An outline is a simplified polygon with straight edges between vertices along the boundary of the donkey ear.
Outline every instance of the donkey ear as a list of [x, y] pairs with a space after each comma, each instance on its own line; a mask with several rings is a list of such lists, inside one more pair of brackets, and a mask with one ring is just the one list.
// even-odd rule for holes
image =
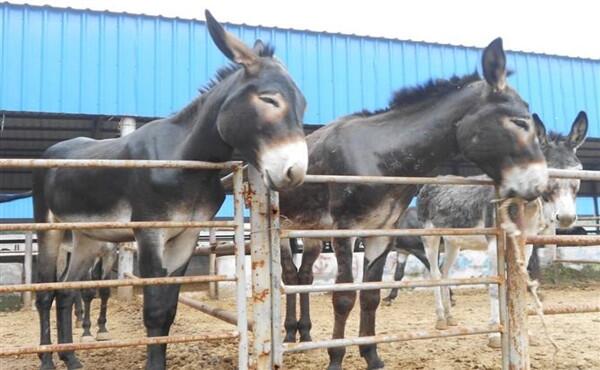
[[546, 129], [545, 126], [539, 116], [535, 113], [532, 116], [534, 122], [536, 134], [538, 138], [539, 142], [542, 146], [547, 145], [548, 142]]
[[503, 90], [506, 86], [506, 57], [503, 49], [502, 38], [496, 38], [483, 50], [482, 62], [483, 74], [486, 81], [496, 90]]
[[224, 29], [212, 15], [208, 10], [205, 10], [205, 15], [208, 29], [212, 39], [224, 55], [234, 62], [243, 65], [248, 70], [253, 70], [258, 62], [258, 55], [232, 34], [224, 30]]
[[582, 145], [586, 138], [588, 127], [588, 119], [586, 114], [584, 111], [580, 111], [573, 123], [571, 130], [567, 139], [567, 145], [574, 150], [576, 150]]

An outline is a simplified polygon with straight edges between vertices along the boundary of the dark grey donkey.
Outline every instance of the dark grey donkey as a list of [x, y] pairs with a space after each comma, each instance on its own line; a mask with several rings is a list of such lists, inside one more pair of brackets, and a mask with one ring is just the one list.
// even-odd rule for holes
[[[76, 297], [74, 302], [75, 308], [75, 315], [78, 325], [80, 324], [83, 330], [81, 342], [106, 341], [112, 339], [107, 328], [107, 317], [108, 303], [111, 293], [110, 288], [105, 287], [96, 289], [82, 289]], [[110, 279], [113, 266], [117, 256], [116, 252], [117, 248], [115, 243], [106, 243], [102, 248], [101, 255], [97, 257], [96, 262], [94, 263], [89, 275], [92, 280], [105, 280]], [[97, 320], [98, 330], [95, 338], [91, 332], [91, 303], [97, 295], [100, 299], [100, 312]]]
[[[483, 51], [482, 66], [484, 80], [476, 74], [448, 80], [431, 81], [428, 85], [396, 92], [388, 109], [372, 113], [364, 112], [340, 118], [307, 136], [309, 151], [309, 174], [322, 174], [390, 176], [416, 176], [430, 173], [436, 166], [460, 154], [472, 161], [499, 185], [503, 196], [519, 196], [534, 200], [547, 186], [547, 170], [545, 161], [535, 134], [527, 103], [507, 84], [505, 58], [501, 39], [496, 39]], [[282, 227], [322, 229], [326, 228], [345, 229], [392, 228], [416, 193], [416, 185], [349, 184], [332, 183], [328, 184], [305, 184], [296, 190], [280, 192]], [[282, 265], [284, 282], [288, 284], [310, 284], [312, 280], [312, 264], [322, 245], [317, 241], [305, 240], [303, 260], [299, 270], [294, 266], [289, 245], [282, 245]], [[380, 281], [391, 241], [389, 237], [365, 238], [365, 262], [364, 281]], [[310, 321], [308, 295], [301, 295], [301, 318], [296, 322], [295, 296], [289, 296], [285, 324], [287, 340], [294, 339], [298, 329], [303, 340], [309, 340]], [[375, 336], [375, 318], [380, 299], [380, 290], [360, 291], [361, 314], [359, 336]], [[347, 318], [356, 300], [356, 292], [333, 292], [334, 323], [333, 338], [344, 338]], [[352, 238], [333, 238], [333, 244], [338, 266], [337, 283], [352, 282]], [[384, 364], [377, 354], [376, 345], [362, 345], [360, 351], [370, 369], [382, 368]], [[329, 348], [330, 369], [341, 369], [345, 348]]]
[[[394, 276], [394, 281], [400, 281], [403, 279], [408, 256], [413, 255], [429, 270], [430, 266], [425, 253], [423, 242], [420, 236], [401, 236], [393, 238], [391, 250], [397, 252]], [[419, 221], [416, 208], [412, 207], [407, 209], [397, 222], [394, 228], [401, 229], [419, 229], [423, 228], [423, 224]], [[397, 288], [392, 288], [388, 296], [382, 300], [390, 304], [397, 298], [399, 289]], [[450, 296], [453, 306], [454, 303], [452, 295], [452, 291], [450, 291]]]
[[[274, 50], [258, 41], [252, 50], [226, 30], [206, 11], [208, 29], [215, 44], [234, 64], [219, 71], [218, 76], [195, 100], [173, 116], [148, 123], [127, 136], [104, 140], [77, 138], [54, 145], [45, 152], [44, 158], [92, 159], [193, 160], [219, 162], [230, 160], [235, 149], [262, 173], [264, 181], [270, 188], [280, 190], [298, 185], [303, 181], [307, 166], [307, 147], [302, 128], [305, 99], [282, 64], [272, 56]], [[108, 221], [202, 221], [212, 219], [226, 196], [217, 170], [157, 169], [59, 169], [37, 170], [34, 174], [34, 194], [35, 218], [37, 222]], [[199, 229], [137, 229], [133, 230], [90, 230], [73, 232], [74, 246], [71, 260], [64, 276], [58, 278], [56, 266], [57, 255], [63, 232], [55, 230], [39, 233], [39, 282], [86, 280], [99, 247], [104, 242], [136, 241], [138, 246], [139, 270], [142, 277], [180, 276], [184, 274], [198, 237]], [[176, 313], [179, 285], [145, 286], [143, 316], [148, 336], [167, 336]], [[72, 316], [73, 293], [69, 291], [38, 292], [36, 303], [39, 312], [41, 328], [40, 344], [50, 344], [49, 316], [52, 302], [56, 296], [58, 343], [72, 343]], [[148, 345], [146, 369], [164, 369], [166, 365], [166, 345]], [[73, 351], [58, 354], [70, 370], [81, 366]], [[40, 355], [42, 369], [54, 369], [51, 353]]]
[[[492, 201], [495, 197], [494, 187], [488, 186], [455, 186], [425, 185], [418, 194], [417, 201], [418, 216], [425, 228], [456, 228], [493, 227], [495, 217]], [[581, 181], [573, 179], [550, 179], [547, 188], [537, 200], [529, 202], [525, 207], [526, 235], [546, 234], [555, 235], [557, 227], [569, 227], [576, 219], [575, 199]], [[431, 277], [435, 279], [448, 278], [450, 269], [461, 249], [477, 249], [489, 251], [490, 273], [496, 276], [496, 238], [489, 236], [422, 236], [428, 261], [431, 266]], [[560, 169], [582, 169], [581, 164], [576, 155], [576, 150], [585, 140], [588, 125], [586, 113], [580, 112], [573, 124], [568, 138], [553, 134], [547, 135], [545, 127], [537, 115], [533, 115], [536, 126], [537, 136], [542, 148], [548, 167]], [[450, 311], [451, 304], [447, 287], [434, 288], [436, 301], [437, 329], [443, 329], [457, 324]], [[491, 303], [491, 323], [497, 325], [499, 321], [498, 304], [498, 287], [492, 283], [489, 287]], [[440, 273], [438, 266], [439, 243], [444, 239], [445, 259]], [[499, 334], [490, 334], [489, 346], [496, 347], [500, 345]], [[531, 245], [526, 252], [527, 263], [531, 254]]]

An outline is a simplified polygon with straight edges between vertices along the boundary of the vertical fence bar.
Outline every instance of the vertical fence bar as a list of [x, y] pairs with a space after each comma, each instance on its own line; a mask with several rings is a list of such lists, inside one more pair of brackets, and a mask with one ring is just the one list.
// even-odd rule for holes
[[[522, 275], [518, 261], [525, 261], [525, 243], [526, 235], [522, 234], [515, 237], [511, 236], [507, 238], [506, 260], [507, 268], [507, 302], [509, 334], [509, 369], [513, 370], [530, 370], [529, 353], [529, 342], [527, 326], [527, 282]], [[523, 204], [519, 202], [516, 218], [514, 221], [517, 225], [519, 230], [523, 231], [524, 211]]]
[[[25, 235], [25, 250], [23, 271], [24, 273], [24, 284], [31, 284], [33, 271], [32, 267], [33, 255], [33, 232], [29, 231]], [[32, 299], [32, 293], [28, 291], [23, 293], [23, 304], [24, 308], [31, 309]]]
[[269, 370], [273, 369], [272, 352], [272, 325], [268, 324], [272, 321], [271, 290], [271, 266], [269, 226], [269, 203], [268, 192], [259, 173], [254, 167], [250, 166], [248, 172], [250, 188], [248, 193], [251, 197], [251, 222], [252, 232], [251, 236], [252, 274], [253, 289], [252, 294], [253, 315], [255, 324], [254, 329], [254, 368], [261, 370]]
[[273, 369], [282, 368], [283, 364], [283, 342], [281, 336], [281, 281], [281, 274], [282, 274], [280, 253], [281, 249], [280, 242], [280, 221], [279, 196], [278, 192], [270, 191], [270, 210], [269, 214], [270, 218], [270, 224], [271, 276], [271, 290], [272, 296], [271, 301], [272, 323], [272, 340], [273, 362]]
[[[217, 245], [216, 232], [214, 228], [209, 228], [209, 243], [210, 251], [208, 263], [209, 265], [209, 275], [213, 275], [213, 276], [218, 274], [217, 269], [216, 249]], [[209, 285], [209, 298], [214, 299], [219, 299], [218, 282], [210, 282]], [[234, 191], [234, 200], [236, 196], [237, 196]], [[243, 215], [242, 217], [242, 225], [243, 223]]]
[[[502, 229], [500, 220], [501, 218], [497, 205], [496, 208], [496, 227], [498, 232], [496, 237], [497, 257], [497, 275], [504, 279], [502, 283], [498, 285], [499, 322], [503, 329], [501, 333], [501, 356], [502, 370], [509, 370], [509, 337], [508, 333], [509, 329], [507, 323], [507, 288], [505, 256], [506, 248], [506, 235], [503, 229]], [[498, 191], [497, 192], [497, 198], [500, 199]]]
[[[246, 280], [245, 259], [246, 255], [245, 251], [244, 228], [244, 215], [243, 211], [244, 207], [243, 174], [243, 168], [239, 166], [234, 169], [233, 176], [234, 216], [234, 220], [236, 224], [234, 241], [236, 253], [236, 271], [237, 283], [236, 281], [237, 327], [239, 332], [238, 365], [238, 369], [243, 370], [247, 370], [249, 354], [248, 347], [248, 331], [247, 333], [248, 322], [246, 302]], [[216, 246], [216, 237], [215, 230], [211, 229], [211, 236]], [[217, 294], [219, 290], [214, 290]]]

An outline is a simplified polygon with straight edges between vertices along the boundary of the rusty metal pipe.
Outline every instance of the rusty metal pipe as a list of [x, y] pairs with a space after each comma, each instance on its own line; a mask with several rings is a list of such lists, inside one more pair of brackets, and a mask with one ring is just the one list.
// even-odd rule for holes
[[582, 264], [600, 264], [600, 260], [576, 260], [560, 259], [556, 259], [558, 260], [554, 260], [553, 263], [563, 263]]
[[282, 230], [280, 238], [313, 238], [346, 237], [359, 237], [382, 236], [420, 236], [441, 235], [445, 236], [454, 235], [497, 235], [497, 228], [432, 228], [430, 229], [341, 229], [303, 230]]
[[469, 185], [495, 185], [491, 179], [476, 179], [461, 177], [402, 177], [380, 176], [356, 176], [334, 175], [306, 175], [304, 179], [304, 183], [335, 183], [372, 184], [390, 184], [402, 185], [425, 184]]
[[190, 161], [184, 160], [118, 160], [96, 159], [12, 159], [0, 159], [0, 168], [97, 168], [172, 168], [213, 170], [232, 169], [243, 164], [239, 161], [232, 161], [219, 163], [215, 162]]
[[600, 171], [586, 170], [572, 170], [550, 169], [549, 167], [548, 171], [549, 177], [554, 178], [568, 178], [584, 180], [596, 181], [600, 181]]
[[196, 342], [215, 340], [233, 339], [238, 337], [239, 333], [237, 331], [218, 334], [192, 335], [186, 336], [173, 336], [151, 337], [123, 340], [114, 340], [98, 342], [84, 343], [68, 343], [27, 347], [20, 347], [4, 349], [0, 350], [0, 356], [10, 356], [32, 354], [40, 353], [57, 352], [80, 350], [93, 350], [111, 348], [120, 348], [156, 344], [170, 344]]
[[[544, 305], [543, 312], [546, 315], [566, 314], [587, 313], [593, 313], [600, 312], [600, 304], [579, 304], [577, 305]], [[530, 307], [526, 313], [530, 316], [536, 315], [536, 311]]]
[[139, 221], [132, 222], [75, 222], [53, 223], [26, 223], [0, 224], [0, 231], [34, 231], [57, 230], [103, 229], [127, 229], [150, 228], [201, 228], [222, 227], [231, 228], [235, 227], [235, 223], [231, 221]]
[[451, 328], [442, 331], [432, 330], [422, 330], [410, 332], [402, 334], [384, 335], [380, 335], [350, 338], [336, 339], [298, 343], [284, 343], [283, 348], [286, 353], [305, 351], [324, 348], [345, 347], [355, 345], [363, 345], [381, 343], [386, 343], [402, 341], [417, 340], [473, 335], [495, 333], [503, 331], [499, 324], [498, 326], [476, 327], [461, 327]]
[[286, 285], [281, 282], [281, 290], [283, 294], [309, 293], [320, 292], [345, 291], [370, 290], [381, 289], [416, 287], [431, 287], [456, 285], [487, 284], [502, 284], [501, 278], [497, 276], [484, 277], [463, 279], [440, 279], [409, 281], [401, 281], [352, 283], [327, 284], [319, 285]]
[[586, 235], [560, 235], [552, 236], [540, 235], [535, 236], [531, 236], [527, 237], [527, 244], [542, 245], [550, 244], [551, 245], [559, 245], [560, 247], [579, 246], [593, 246], [600, 245], [600, 235], [596, 236]]
[[236, 281], [236, 278], [222, 275], [217, 275], [213, 276], [192, 276], [170, 277], [144, 278], [133, 280], [132, 279], [120, 280], [116, 279], [112, 280], [102, 280], [70, 282], [39, 283], [33, 284], [27, 284], [5, 285], [0, 286], [0, 294], [5, 293], [33, 291], [31, 292], [70, 289], [84, 289], [108, 287], [133, 286], [163, 285], [176, 284], [182, 284], [201, 283], [215, 281]]
[[[198, 310], [206, 314], [231, 324], [237, 325], [237, 315], [234, 313], [221, 308], [213, 307], [204, 303], [186, 296], [180, 294], [179, 298], [179, 302]], [[247, 327], [249, 331], [253, 330], [254, 322], [253, 320], [248, 320]]]

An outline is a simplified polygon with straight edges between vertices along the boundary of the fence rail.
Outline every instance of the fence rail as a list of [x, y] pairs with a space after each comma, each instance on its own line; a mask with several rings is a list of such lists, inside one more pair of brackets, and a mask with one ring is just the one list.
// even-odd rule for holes
[[152, 228], [214, 228], [218, 227], [229, 228], [234, 228], [237, 224], [232, 221], [134, 221], [132, 222], [81, 222], [37, 223], [26, 223], [0, 224], [0, 231], [36, 231], [59, 230], [103, 229], [129, 229]]
[[8, 159], [0, 159], [0, 168], [98, 168], [124, 168], [133, 169], [138, 168], [187, 169], [210, 170], [235, 169], [243, 163], [238, 161], [220, 162], [210, 162], [179, 160], [127, 160], [105, 159]]

